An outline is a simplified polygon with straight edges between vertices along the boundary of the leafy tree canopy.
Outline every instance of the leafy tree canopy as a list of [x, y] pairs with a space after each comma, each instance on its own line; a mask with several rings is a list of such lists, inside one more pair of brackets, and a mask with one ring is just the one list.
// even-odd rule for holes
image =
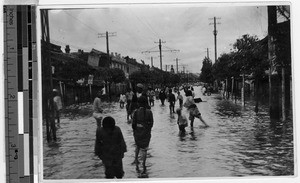
[[209, 58], [205, 57], [202, 63], [202, 67], [200, 77], [200, 81], [207, 83], [211, 83], [213, 82], [212, 67], [212, 62]]

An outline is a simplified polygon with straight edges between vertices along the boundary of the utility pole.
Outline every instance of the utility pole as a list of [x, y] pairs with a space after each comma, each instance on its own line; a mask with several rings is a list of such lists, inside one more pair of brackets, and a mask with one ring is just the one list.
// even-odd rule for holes
[[110, 33], [106, 31], [106, 33], [98, 33], [98, 38], [102, 37], [106, 37], [106, 41], [107, 53], [107, 57], [108, 61], [110, 61], [109, 50], [109, 41], [108, 37], [116, 36], [116, 32], [114, 32]]
[[[162, 45], [161, 46], [161, 42], [162, 44], [161, 39], [159, 39], [159, 46], [160, 60], [160, 67], [162, 70], [162, 52], [161, 47]], [[166, 41], [162, 42], [165, 43], [165, 42]]]
[[209, 48], [207, 48], [207, 57], [209, 60]]
[[160, 53], [160, 68], [162, 71], [162, 52], [179, 52], [179, 50], [172, 49], [166, 50], [162, 50], [162, 43], [167, 43], [165, 41], [161, 41], [161, 39], [159, 39], [159, 42], [155, 42], [153, 43], [158, 43], [159, 44], [158, 47], [159, 45], [159, 50], [157, 51], [143, 51], [142, 53], [158, 52]]
[[[187, 64], [180, 64], [178, 65], [178, 71], [180, 66], [182, 68], [180, 72], [183, 73], [187, 65]], [[179, 72], [179, 71], [178, 72]]]
[[176, 63], [176, 69], [178, 75], [178, 61], [181, 60], [177, 58], [175, 59]]
[[221, 24], [219, 22], [217, 23], [216, 20], [217, 19], [221, 19], [219, 18], [214, 17], [214, 19], [213, 17], [214, 23], [210, 23], [209, 25], [213, 25], [212, 24], [214, 25], [214, 32], [213, 30], [214, 37], [215, 51], [215, 63], [217, 59], [217, 33], [216, 24], [217, 24]]
[[[110, 65], [109, 46], [109, 41], [108, 37], [116, 36], [116, 32], [108, 33], [106, 30], [106, 33], [100, 33], [98, 34], [98, 38], [102, 37], [106, 37], [106, 41], [107, 53], [107, 60]], [[110, 100], [111, 102], [111, 83], [109, 83], [108, 87], [108, 91]]]
[[189, 85], [189, 71], [187, 71], [187, 82]]
[[153, 67], [153, 57], [151, 55], [151, 67]]

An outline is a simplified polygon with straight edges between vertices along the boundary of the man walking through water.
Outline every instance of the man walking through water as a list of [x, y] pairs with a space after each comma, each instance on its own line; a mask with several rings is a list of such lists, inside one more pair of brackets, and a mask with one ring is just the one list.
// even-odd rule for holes
[[168, 100], [169, 102], [170, 114], [175, 113], [174, 107], [175, 109], [175, 103], [176, 99], [174, 94], [172, 93], [172, 89], [169, 89]]
[[161, 101], [162, 106], [164, 106], [164, 102], [167, 97], [166, 97], [164, 89], [161, 89], [159, 93], [159, 98]]
[[146, 164], [147, 150], [150, 142], [151, 136], [151, 130], [153, 126], [153, 116], [152, 111], [148, 108], [148, 104], [147, 99], [145, 96], [141, 96], [138, 100], [139, 108], [134, 112], [133, 117], [132, 125], [134, 138], [136, 146], [135, 155], [135, 159], [133, 163], [137, 164], [136, 165], [136, 169], [139, 170], [138, 163], [139, 165], [138, 156], [140, 151], [141, 151], [141, 155], [143, 162], [142, 164], [143, 166], [142, 176], [146, 174]]

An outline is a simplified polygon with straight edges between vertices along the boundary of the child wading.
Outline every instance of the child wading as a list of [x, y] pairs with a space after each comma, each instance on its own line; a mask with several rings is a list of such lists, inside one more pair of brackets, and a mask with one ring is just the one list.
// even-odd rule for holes
[[125, 94], [126, 98], [126, 107], [127, 115], [127, 119], [128, 121], [130, 116], [131, 118], [131, 115], [130, 108], [133, 97], [134, 94], [130, 88], [129, 88]]
[[178, 93], [177, 99], [179, 100], [179, 104], [180, 108], [182, 108], [183, 102], [183, 97], [180, 93], [180, 91], [178, 91], [177, 95]]
[[147, 150], [150, 142], [151, 136], [151, 131], [153, 124], [153, 116], [152, 112], [148, 107], [148, 102], [146, 97], [145, 96], [141, 96], [138, 100], [139, 108], [134, 112], [133, 117], [132, 125], [134, 138], [136, 146], [135, 155], [135, 159], [134, 163], [136, 164], [137, 171], [139, 162], [138, 159], [139, 152], [141, 149], [141, 154], [143, 162], [143, 170], [142, 174], [147, 172], [146, 171], [146, 164]]
[[97, 155], [102, 161], [105, 167], [105, 174], [106, 178], [115, 178], [115, 177], [119, 179], [123, 177], [124, 175], [122, 160], [124, 156], [124, 152], [126, 152], [127, 151], [126, 146], [121, 130], [118, 126], [115, 126], [115, 121], [112, 117], [108, 116], [103, 119], [103, 126], [102, 128], [98, 122], [97, 126], [98, 125], [96, 133], [95, 151], [95, 155]]
[[193, 127], [193, 125], [195, 117], [200, 119], [201, 122], [207, 127], [209, 127], [205, 121], [204, 121], [198, 108], [195, 103], [192, 95], [192, 91], [188, 90], [186, 92], [186, 97], [187, 97], [185, 102], [183, 106], [187, 108], [189, 112], [190, 126], [192, 129]]
[[126, 97], [123, 93], [121, 94], [120, 95], [119, 101], [120, 105], [120, 108], [124, 108], [124, 105], [126, 101]]
[[59, 97], [59, 93], [57, 89], [53, 89], [53, 93], [54, 97], [53, 99], [54, 107], [54, 116], [56, 120], [57, 118], [57, 122], [59, 125], [60, 121], [60, 112], [62, 109], [62, 101], [60, 95]]
[[186, 132], [185, 131], [185, 127], [189, 126], [188, 125], [188, 122], [186, 116], [182, 114], [182, 112], [181, 108], [178, 108], [177, 107], [176, 112], [178, 115], [177, 123], [180, 131], [182, 133]]
[[154, 102], [155, 92], [151, 87], [150, 90], [148, 92], [149, 100], [149, 104], [150, 106], [154, 106]]
[[97, 123], [97, 125], [98, 123], [100, 127], [101, 126], [101, 122], [103, 117], [102, 116], [103, 108], [102, 110], [101, 104], [101, 100], [100, 98], [102, 94], [102, 90], [100, 91], [98, 91], [93, 103], [93, 117], [96, 119]]

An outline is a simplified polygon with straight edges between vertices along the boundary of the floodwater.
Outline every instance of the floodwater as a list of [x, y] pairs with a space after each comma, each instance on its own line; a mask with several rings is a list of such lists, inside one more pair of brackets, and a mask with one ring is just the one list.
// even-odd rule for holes
[[[154, 125], [152, 129], [152, 136], [146, 162], [148, 178], [186, 178], [256, 176], [294, 176], [294, 170], [293, 121], [289, 120], [284, 123], [269, 120], [267, 107], [260, 107], [259, 113], [255, 114], [253, 104], [247, 102], [245, 107], [241, 107], [240, 103], [235, 104], [232, 100], [223, 100], [218, 93], [210, 96], [201, 96], [200, 87], [195, 87], [196, 95], [204, 101], [197, 104], [203, 118], [211, 126], [205, 129], [199, 119], [195, 119], [193, 131], [188, 125], [185, 135], [180, 135], [177, 124], [177, 114], [170, 115], [168, 105], [162, 106], [157, 99], [152, 110], [154, 117]], [[90, 115], [71, 118], [63, 118], [57, 131], [58, 142], [47, 143], [45, 139], [45, 126], [43, 135], [44, 139], [43, 155], [44, 179], [104, 179], [104, 167], [100, 159], [94, 155], [94, 149], [96, 126], [96, 120]], [[105, 114], [115, 118], [117, 126], [121, 128], [127, 147], [123, 163], [125, 173], [124, 178], [129, 179], [135, 178], [139, 176], [133, 164], [135, 147], [131, 125], [127, 122], [125, 108], [121, 109], [118, 103], [106, 104]], [[188, 116], [184, 108], [184, 113]]]

